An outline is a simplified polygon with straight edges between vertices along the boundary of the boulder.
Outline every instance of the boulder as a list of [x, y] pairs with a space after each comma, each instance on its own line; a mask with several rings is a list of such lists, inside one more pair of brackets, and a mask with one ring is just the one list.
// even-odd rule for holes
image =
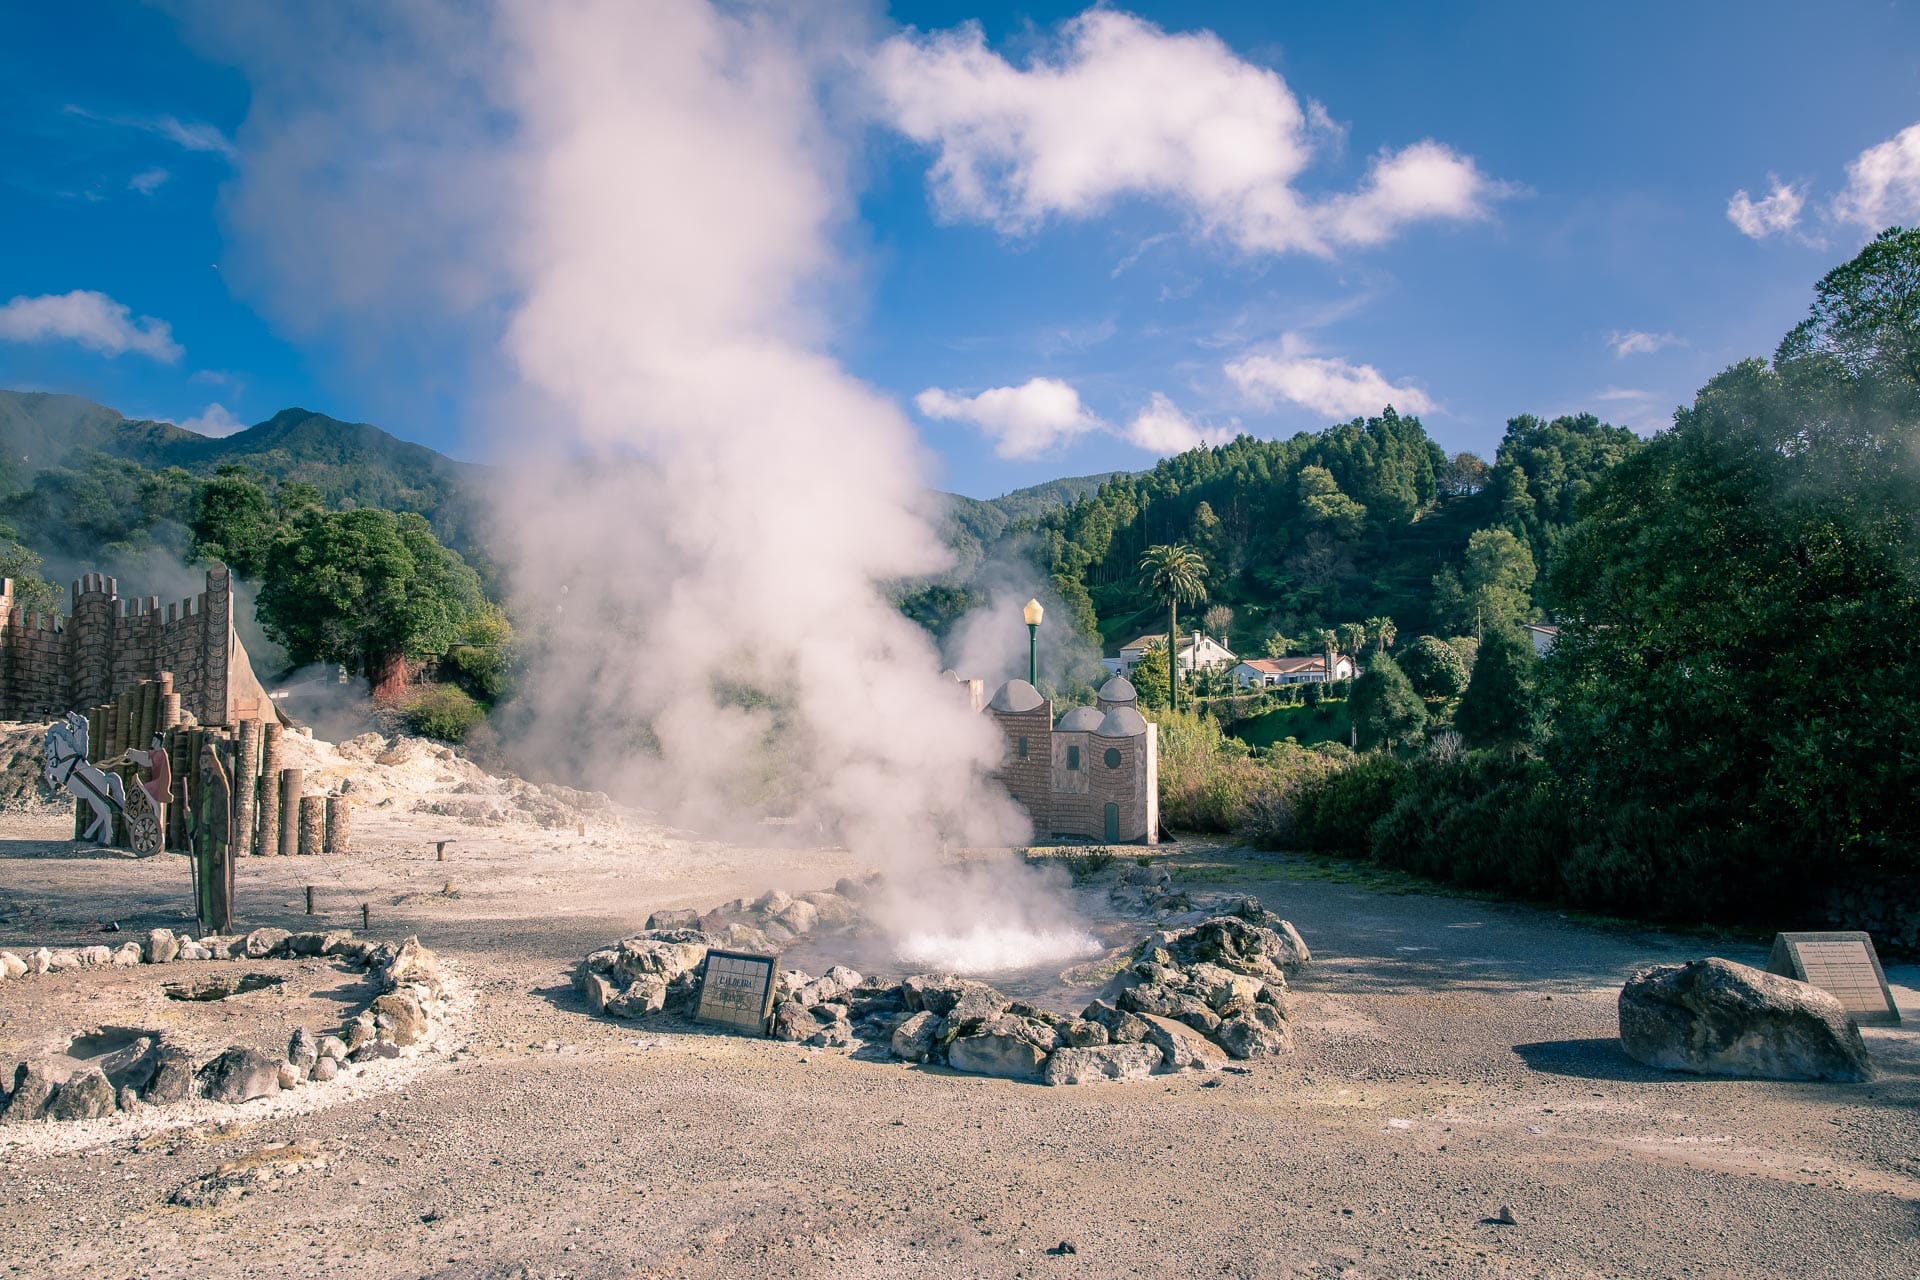
[[857, 911], [852, 901], [836, 892], [826, 891], [813, 891], [800, 895], [800, 899], [815, 908], [814, 928], [836, 928], [851, 922], [857, 917]]
[[699, 913], [691, 909], [669, 909], [650, 913], [646, 923], [646, 929], [650, 931], [661, 930], [698, 929], [702, 927], [702, 919]]
[[1215, 1037], [1234, 1058], [1241, 1059], [1279, 1055], [1291, 1050], [1293, 1043], [1291, 1028], [1283, 1010], [1275, 1004], [1245, 1001], [1227, 1007]]
[[1618, 1004], [1622, 1048], [1634, 1059], [1651, 1067], [1705, 1074], [1780, 1079], [1850, 1082], [1870, 1079], [1875, 1074], [1857, 1026], [1836, 997], [1814, 986], [1716, 957], [1641, 970], [1623, 986]]
[[83, 964], [79, 954], [75, 949], [64, 948], [49, 952], [45, 972], [62, 972], [78, 968]]
[[171, 930], [164, 928], [151, 929], [147, 938], [145, 958], [148, 963], [167, 963], [176, 959], [179, 955], [181, 948], [180, 940], [175, 938]]
[[902, 984], [908, 1009], [914, 1011], [925, 1010], [940, 1015], [956, 1026], [995, 1017], [1005, 1012], [1011, 1003], [1007, 997], [987, 984], [948, 973], [909, 976]]
[[103, 1073], [93, 1068], [87, 1068], [74, 1074], [60, 1086], [47, 1113], [53, 1120], [64, 1121], [96, 1119], [111, 1115], [116, 1109], [115, 1091]]
[[661, 976], [654, 974], [639, 974], [624, 989], [604, 1006], [604, 1011], [615, 1016], [633, 1018], [664, 1010], [668, 992], [668, 984]]
[[321, 1056], [313, 1065], [309, 1077], [312, 1081], [322, 1083], [328, 1082], [336, 1078], [340, 1069], [340, 1063], [331, 1057]]
[[576, 988], [580, 990], [590, 1008], [596, 1013], [605, 1013], [610, 1003], [618, 996], [618, 990], [603, 975], [590, 972], [583, 972], [576, 975]]
[[46, 947], [41, 947], [30, 954], [26, 959], [26, 963], [30, 972], [37, 974], [44, 974], [50, 971], [52, 967], [52, 954]]
[[857, 1019], [907, 1013], [905, 991], [898, 984], [889, 984], [877, 979], [867, 979], [850, 990], [847, 998], [852, 1016]]
[[307, 1027], [298, 1027], [290, 1038], [287, 1051], [287, 1059], [289, 1063], [304, 1071], [310, 1072], [320, 1056], [319, 1049], [319, 1039]]
[[815, 1024], [813, 1031], [803, 1039], [802, 1043], [816, 1047], [839, 1047], [849, 1044], [853, 1036], [846, 1006], [836, 1003], [826, 1003], [811, 1007], [807, 1012]]
[[279, 1091], [279, 1061], [255, 1049], [234, 1046], [202, 1067], [197, 1074], [203, 1092], [212, 1102], [239, 1103], [256, 1098], [273, 1095]]
[[120, 1086], [117, 1095], [117, 1104], [119, 1110], [127, 1112], [135, 1111], [143, 1105], [137, 1090], [131, 1085]]
[[343, 1062], [347, 1059], [348, 1050], [346, 1044], [338, 1037], [330, 1035], [320, 1037], [318, 1048], [320, 1056], [330, 1058], [336, 1062]]
[[772, 1038], [782, 1041], [796, 1043], [813, 1034], [818, 1026], [805, 1006], [791, 1000], [784, 1000], [777, 1004], [773, 1010], [770, 1033]]
[[185, 1050], [177, 1046], [162, 1044], [155, 1052], [153, 1059], [154, 1069], [142, 1091], [142, 1098], [151, 1105], [164, 1105], [184, 1100], [191, 1094], [194, 1077], [190, 1060]]
[[1082, 1047], [1069, 1047], [1056, 1050], [1046, 1061], [1042, 1079], [1049, 1085], [1074, 1085], [1093, 1082], [1145, 1079], [1158, 1069], [1163, 1059], [1162, 1050], [1151, 1044], [1132, 1043]]
[[1082, 1018], [1105, 1028], [1111, 1043], [1140, 1043], [1149, 1040], [1149, 1027], [1141, 1017], [1101, 1000], [1094, 1000], [1084, 1012]]
[[212, 952], [195, 941], [183, 939], [180, 943], [177, 959], [184, 961], [198, 961], [212, 958]]
[[28, 970], [26, 962], [12, 952], [0, 952], [0, 980], [8, 980], [23, 977]]
[[279, 1087], [283, 1090], [293, 1089], [304, 1080], [304, 1073], [300, 1068], [289, 1062], [283, 1062], [278, 1065], [278, 1079]]
[[0, 1113], [0, 1124], [14, 1125], [29, 1123], [45, 1117], [54, 1098], [55, 1083], [43, 1064], [36, 1062], [22, 1062], [16, 1067], [10, 1096], [5, 1110]]
[[1148, 1029], [1148, 1042], [1159, 1049], [1163, 1057], [1162, 1069], [1166, 1071], [1200, 1070], [1214, 1071], [1228, 1063], [1228, 1053], [1200, 1032], [1181, 1022], [1157, 1015], [1142, 1015]]
[[778, 912], [768, 913], [771, 922], [790, 930], [796, 936], [810, 932], [819, 921], [819, 909], [810, 902], [803, 900], [794, 900]]
[[391, 959], [382, 964], [381, 982], [387, 991], [394, 991], [409, 983], [425, 983], [437, 992], [439, 988], [439, 966], [437, 954], [419, 943], [417, 936], [409, 936], [401, 944]]
[[293, 956], [308, 957], [341, 953], [352, 937], [349, 931], [341, 929], [322, 931], [310, 931], [291, 934], [285, 942], [286, 953]]
[[1309, 965], [1312, 959], [1310, 950], [1292, 923], [1265, 909], [1258, 898], [1247, 895], [1230, 906], [1229, 913], [1275, 934], [1279, 940], [1279, 949], [1268, 954], [1290, 975]]
[[958, 1071], [1021, 1080], [1041, 1079], [1041, 1070], [1047, 1054], [1023, 1034], [1009, 1025], [1017, 1020], [1005, 1019], [989, 1019], [979, 1031], [952, 1039], [947, 1046], [948, 1065]]
[[847, 966], [836, 964], [828, 969], [824, 976], [839, 985], [843, 991], [850, 992], [862, 986], [866, 980], [860, 973]]
[[752, 910], [763, 916], [772, 917], [787, 909], [795, 899], [781, 890], [770, 890], [752, 903]]
[[269, 927], [261, 927], [247, 934], [242, 945], [246, 958], [259, 959], [271, 957], [285, 945], [292, 935], [288, 930]]
[[780, 947], [766, 933], [747, 924], [738, 921], [729, 923], [719, 936], [725, 949], [760, 955], [776, 954]]
[[946, 1030], [946, 1021], [939, 1016], [924, 1010], [912, 1015], [893, 1031], [890, 1042], [891, 1050], [894, 1056], [910, 1062], [922, 1063], [928, 1060]]
[[102, 944], [79, 948], [76, 953], [76, 964], [81, 967], [108, 967], [114, 963], [114, 949]]
[[118, 967], [133, 967], [145, 963], [145, 949], [140, 942], [127, 941], [111, 951], [111, 965]]
[[350, 1053], [350, 1060], [356, 1063], [379, 1059], [392, 1059], [400, 1056], [400, 1047], [392, 1042], [385, 1040], [368, 1040]]

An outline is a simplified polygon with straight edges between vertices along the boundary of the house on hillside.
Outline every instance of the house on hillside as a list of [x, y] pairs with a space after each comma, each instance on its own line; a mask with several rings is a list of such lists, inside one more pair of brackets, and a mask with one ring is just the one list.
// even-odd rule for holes
[[[1229, 674], [1240, 688], [1252, 688], [1328, 682], [1325, 654], [1272, 659], [1251, 659], [1234, 666]], [[1335, 655], [1333, 680], [1349, 680], [1355, 678], [1359, 670], [1353, 659], [1347, 655]]]
[[1531, 623], [1527, 625], [1537, 655], [1543, 657], [1551, 650], [1559, 635], [1559, 629], [1557, 625]]
[[[1205, 669], [1223, 669], [1233, 666], [1238, 658], [1223, 645], [1204, 634], [1183, 637], [1176, 660], [1181, 671], [1190, 672]], [[1144, 657], [1148, 648], [1155, 643], [1164, 644], [1167, 638], [1166, 632], [1142, 635], [1121, 648], [1118, 661], [1106, 660], [1109, 668], [1123, 675], [1129, 674]]]

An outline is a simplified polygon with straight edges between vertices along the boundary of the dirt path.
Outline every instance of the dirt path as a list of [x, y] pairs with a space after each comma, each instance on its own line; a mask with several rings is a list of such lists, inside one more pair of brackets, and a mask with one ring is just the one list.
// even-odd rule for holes
[[[1300, 926], [1319, 962], [1296, 986], [1297, 1056], [1251, 1073], [1058, 1090], [933, 1072], [687, 1029], [667, 1031], [590, 1017], [566, 984], [582, 953], [637, 927], [651, 908], [710, 903], [767, 887], [818, 888], [860, 868], [840, 851], [735, 848], [612, 818], [580, 835], [371, 809], [356, 822], [359, 852], [343, 860], [253, 859], [241, 865], [239, 911], [245, 923], [307, 928], [302, 887], [314, 884], [322, 923], [357, 925], [364, 900], [376, 937], [416, 933], [452, 960], [475, 999], [464, 1050], [397, 1085], [311, 1114], [202, 1126], [71, 1155], [38, 1155], [0, 1136], [0, 1274], [39, 1276], [1071, 1276], [1911, 1276], [1920, 1273], [1920, 1032], [1870, 1031], [1881, 1079], [1850, 1087], [1687, 1079], [1642, 1070], [1617, 1050], [1613, 998], [1633, 967], [1709, 951], [1688, 938], [1602, 931], [1541, 911], [1327, 880], [1312, 864], [1184, 845], [1169, 860], [1184, 882], [1254, 891]], [[133, 935], [185, 921], [185, 867], [75, 850], [56, 819], [0, 818], [0, 946], [97, 940], [107, 919]], [[227, 1208], [170, 1207], [172, 1190], [225, 1160], [297, 1138], [326, 1152]], [[0, 986], [0, 1065], [12, 1062], [33, 983]], [[1920, 971], [1891, 970], [1906, 1008], [1920, 1015]], [[1719, 947], [1731, 959], [1760, 962], [1760, 950]], [[429, 840], [456, 836], [441, 864]], [[1488, 1223], [1504, 1204], [1518, 1224]]]

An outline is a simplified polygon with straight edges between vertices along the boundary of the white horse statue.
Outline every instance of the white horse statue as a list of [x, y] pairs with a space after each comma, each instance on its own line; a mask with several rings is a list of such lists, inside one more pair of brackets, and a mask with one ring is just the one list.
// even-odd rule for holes
[[92, 809], [93, 819], [80, 838], [105, 845], [112, 837], [114, 813], [124, 810], [126, 799], [124, 785], [118, 775], [104, 772], [88, 763], [89, 728], [87, 719], [77, 713], [69, 713], [65, 718], [49, 726], [44, 745], [44, 776], [50, 786], [64, 789]]

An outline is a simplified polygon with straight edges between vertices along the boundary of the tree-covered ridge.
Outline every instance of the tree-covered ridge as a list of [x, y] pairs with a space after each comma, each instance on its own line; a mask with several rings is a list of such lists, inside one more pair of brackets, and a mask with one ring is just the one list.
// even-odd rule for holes
[[[1383, 414], [1280, 440], [1240, 439], [1165, 459], [1149, 472], [1112, 479], [1078, 501], [1041, 516], [1037, 531], [1041, 566], [1084, 630], [1112, 641], [1145, 625], [1157, 603], [1139, 582], [1135, 566], [1151, 545], [1186, 542], [1201, 552], [1210, 567], [1209, 596], [1234, 610], [1234, 641], [1243, 652], [1260, 653], [1269, 635], [1297, 636], [1365, 616], [1391, 618], [1403, 632], [1475, 630], [1476, 611], [1499, 605], [1483, 624], [1526, 615], [1538, 602], [1532, 592], [1537, 567], [1573, 520], [1582, 494], [1642, 443], [1631, 433], [1584, 414], [1545, 422], [1528, 415], [1511, 419], [1494, 467], [1467, 453], [1449, 459], [1416, 419], [1388, 409]], [[1454, 595], [1434, 579], [1451, 574]]]

